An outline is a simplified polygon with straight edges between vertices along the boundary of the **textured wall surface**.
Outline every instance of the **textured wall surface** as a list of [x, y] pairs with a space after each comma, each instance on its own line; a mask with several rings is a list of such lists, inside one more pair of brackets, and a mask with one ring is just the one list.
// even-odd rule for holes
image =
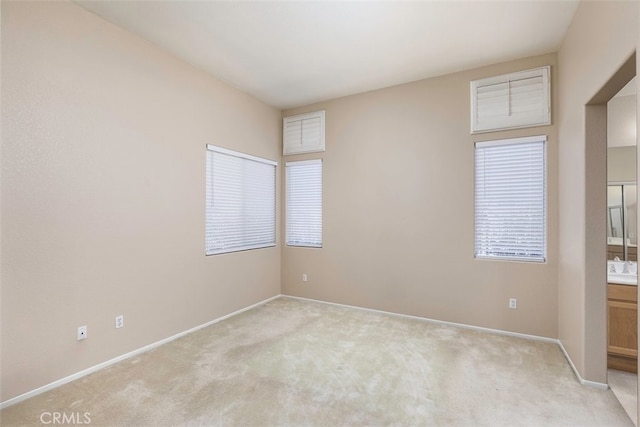
[[[623, 65], [634, 52], [638, 39], [638, 8], [635, 2], [586, 2], [580, 4], [558, 55], [559, 73], [559, 108], [558, 115], [559, 137], [559, 255], [558, 274], [559, 338], [584, 379], [606, 383], [606, 269], [604, 260], [606, 256], [606, 178], [606, 108], [604, 104], [608, 99], [599, 100], [600, 105], [587, 106]], [[627, 82], [619, 82], [623, 85], [609, 95], [609, 99]], [[586, 133], [587, 126], [598, 132]], [[597, 122], [605, 123], [603, 129]]]
[[[548, 65], [552, 65], [552, 88], [556, 87], [556, 55], [550, 54], [496, 65], [338, 99], [285, 112], [285, 115], [320, 109], [326, 109], [326, 152], [319, 155], [310, 154], [291, 158], [323, 158], [324, 247], [320, 249], [283, 247], [282, 268], [283, 293], [293, 295], [553, 338], [557, 337], [557, 141], [555, 125], [470, 135], [470, 84], [472, 80]], [[548, 238], [546, 263], [474, 260], [474, 141], [542, 134], [547, 135]], [[518, 310], [508, 309], [508, 298], [518, 298]], [[310, 281], [302, 283], [302, 273], [307, 273]]]
[[[280, 247], [209, 257], [204, 256], [205, 145], [210, 143], [279, 161], [280, 157], [280, 111], [237, 91], [71, 3], [51, 2], [2, 2], [2, 10], [2, 338], [2, 401], [193, 327], [280, 293]], [[88, 340], [76, 342], [76, 327], [88, 325]], [[124, 314], [125, 328], [115, 330], [113, 318]]]

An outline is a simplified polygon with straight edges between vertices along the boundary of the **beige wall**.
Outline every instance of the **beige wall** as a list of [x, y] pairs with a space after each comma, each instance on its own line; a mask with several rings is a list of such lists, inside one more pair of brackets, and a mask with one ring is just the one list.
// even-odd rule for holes
[[[0, 402], [282, 292], [294, 295], [560, 339], [584, 379], [606, 382], [604, 271], [596, 261], [603, 250], [606, 148], [597, 142], [603, 135], [585, 133], [587, 114], [601, 121], [602, 110], [584, 107], [640, 44], [637, 16], [640, 8], [633, 2], [582, 2], [558, 56], [546, 55], [425, 80], [288, 111], [284, 115], [323, 108], [327, 110], [327, 150], [324, 157], [324, 249], [274, 248], [213, 257], [204, 257], [204, 145], [211, 143], [273, 159], [280, 158], [280, 113], [70, 3], [2, 2], [2, 134], [1, 389]], [[548, 137], [548, 263], [538, 264], [473, 260], [473, 141], [547, 133]], [[548, 64], [552, 65], [554, 114], [552, 126], [471, 136], [469, 132], [469, 80]], [[89, 325], [89, 340], [76, 342], [76, 327]], [[114, 316], [125, 314], [125, 329], [113, 329]], [[507, 299], [518, 298], [518, 310], [508, 310]], [[283, 160], [319, 157], [300, 154]], [[302, 284], [301, 273], [309, 274], [309, 283]]]
[[636, 182], [636, 146], [628, 146], [626, 147], [613, 147], [607, 149], [607, 180], [611, 183]]
[[[2, 2], [2, 334], [1, 377], [2, 401], [280, 293], [280, 247], [209, 257], [204, 256], [205, 144], [211, 143], [276, 160], [280, 159], [280, 111], [239, 92], [73, 4], [56, 2]], [[88, 340], [76, 342], [76, 327], [88, 324]], [[126, 327], [115, 331], [114, 316], [124, 314]]]
[[[606, 106], [584, 108], [589, 102], [602, 103], [608, 99], [593, 99], [601, 90], [633, 53], [638, 41], [637, 15], [638, 8], [635, 2], [581, 2], [558, 55], [559, 75], [559, 110], [558, 114], [559, 138], [559, 258], [558, 290], [559, 337], [582, 377], [591, 381], [606, 382], [606, 271], [604, 261], [606, 254], [606, 211], [606, 129], [602, 132], [602, 121], [606, 122]], [[615, 90], [610, 87], [611, 97], [620, 87]], [[587, 132], [587, 125], [593, 132]]]
[[608, 123], [607, 136], [607, 141], [608, 147], [636, 146], [636, 131], [635, 127], [636, 117], [636, 94], [624, 96], [616, 96], [607, 103], [607, 119]]
[[[470, 80], [551, 64], [553, 87], [556, 79], [556, 56], [551, 54], [463, 72], [343, 98], [284, 112], [285, 115], [320, 109], [326, 109], [326, 152], [320, 155], [298, 155], [284, 160], [323, 157], [324, 248], [320, 249], [282, 247], [282, 292], [286, 294], [540, 336], [557, 338], [557, 139], [555, 126], [551, 126], [470, 136]], [[544, 264], [474, 260], [474, 141], [540, 134], [548, 134], [548, 261]], [[509, 310], [507, 300], [512, 297], [518, 298], [518, 310]], [[302, 284], [302, 273], [308, 273], [309, 282]]]

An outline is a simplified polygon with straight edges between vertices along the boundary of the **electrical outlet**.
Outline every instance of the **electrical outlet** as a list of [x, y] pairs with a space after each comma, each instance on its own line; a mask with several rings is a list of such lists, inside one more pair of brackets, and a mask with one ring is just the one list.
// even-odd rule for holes
[[120, 315], [115, 318], [115, 328], [122, 328], [124, 325], [124, 316], [122, 315]]
[[517, 300], [516, 298], [512, 298], [510, 299], [509, 300], [509, 308], [512, 309], [517, 309]]
[[87, 326], [79, 326], [77, 330], [77, 340], [82, 340], [87, 338]]
[[302, 276], [302, 280], [303, 282], [307, 282], [308, 281], [308, 277], [306, 273], [305, 272]]

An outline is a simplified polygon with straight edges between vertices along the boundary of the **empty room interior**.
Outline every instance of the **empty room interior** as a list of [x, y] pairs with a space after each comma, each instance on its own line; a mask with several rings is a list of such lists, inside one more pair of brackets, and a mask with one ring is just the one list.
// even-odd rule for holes
[[594, 425], [637, 426], [637, 377], [638, 107], [636, 75], [640, 59], [640, 1], [309, 2], [127, 1], [1, 1], [0, 416], [1, 425], [91, 424], [96, 425]]

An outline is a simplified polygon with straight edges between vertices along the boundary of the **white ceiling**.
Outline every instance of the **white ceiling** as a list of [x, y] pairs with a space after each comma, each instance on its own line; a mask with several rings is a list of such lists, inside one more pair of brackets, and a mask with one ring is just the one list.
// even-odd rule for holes
[[76, 0], [77, 4], [116, 24], [141, 36], [222, 80], [272, 105], [283, 109], [509, 60], [557, 51], [578, 5], [578, 0], [488, 1], [284, 1], [231, 2], [227, 1], [112, 1]]

